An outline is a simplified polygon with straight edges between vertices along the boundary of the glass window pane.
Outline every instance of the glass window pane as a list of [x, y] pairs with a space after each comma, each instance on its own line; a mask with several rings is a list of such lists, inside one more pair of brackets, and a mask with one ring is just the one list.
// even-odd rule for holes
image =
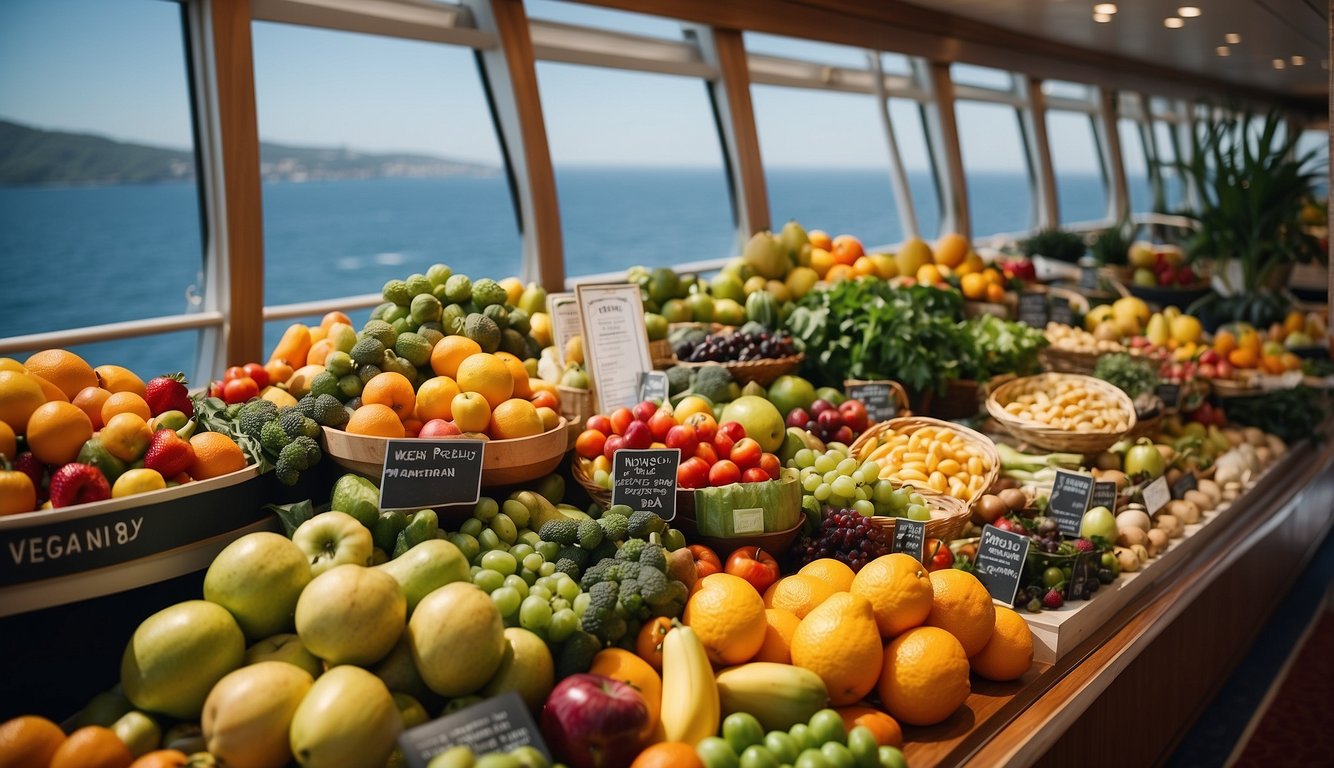
[[[0, 337], [190, 312], [194, 305], [188, 296], [202, 288], [203, 249], [181, 13], [177, 4], [140, 0], [110, 4], [93, 0], [19, 0], [5, 3], [0, 16], [0, 256], [4, 278], [0, 285]], [[145, 371], [191, 370], [196, 332], [138, 342], [108, 342], [87, 350], [92, 364], [114, 363]]]
[[854, 47], [746, 31], [743, 34], [743, 42], [748, 52], [863, 70], [868, 68], [869, 64], [865, 50]]
[[1296, 148], [1297, 157], [1303, 157], [1315, 153], [1310, 166], [1317, 174], [1315, 185], [1315, 194], [1320, 198], [1326, 198], [1328, 194], [1329, 145], [1330, 141], [1330, 134], [1322, 130], [1305, 130], [1299, 136]]
[[932, 162], [924, 122], [923, 105], [909, 99], [891, 98], [889, 102], [891, 118], [893, 122], [901, 159], [907, 176], [920, 235], [924, 238], [934, 238], [939, 235], [941, 213], [938, 187], [935, 175], [932, 170]]
[[738, 251], [726, 172], [712, 110], [704, 83], [691, 78], [588, 67], [551, 62], [536, 63], [544, 115], [557, 182], [563, 228], [566, 274], [573, 276], [620, 270], [639, 264], [669, 264], [724, 257]]
[[1126, 119], [1119, 119], [1118, 127], [1122, 156], [1130, 199], [1130, 208], [1133, 213], [1148, 212], [1152, 210], [1152, 193], [1148, 170], [1148, 163], [1140, 127], [1137, 122]]
[[1010, 106], [972, 101], [957, 101], [956, 106], [957, 122], [968, 195], [973, 236], [977, 237], [1004, 232], [1017, 232], [1031, 228], [1035, 220], [1031, 188], [1017, 111]]
[[1062, 98], [1089, 100], [1092, 95], [1092, 89], [1089, 85], [1067, 81], [1053, 80], [1043, 80], [1042, 85], [1042, 91], [1044, 95]]
[[1009, 92], [1013, 89], [1013, 78], [1011, 73], [1003, 70], [961, 63], [952, 63], [950, 69], [951, 80], [956, 84], [987, 88]]
[[772, 221], [777, 226], [793, 217], [808, 229], [822, 229], [834, 235], [844, 233], [856, 235], [868, 247], [896, 242], [903, 237], [890, 184], [888, 148], [874, 96], [757, 85], [752, 86], [752, 100], [767, 182]]
[[890, 74], [908, 76], [912, 74], [911, 63], [907, 55], [889, 52], [881, 52], [881, 65], [883, 70], [886, 74]]
[[1107, 191], [1091, 115], [1066, 111], [1047, 111], [1048, 136], [1056, 184], [1061, 224], [1104, 220], [1107, 215]]
[[1184, 203], [1184, 186], [1179, 172], [1174, 166], [1177, 158], [1176, 145], [1174, 141], [1175, 125], [1158, 120], [1154, 122], [1153, 128], [1157, 160], [1163, 179], [1163, 198], [1154, 208], [1166, 212], [1177, 212]]
[[677, 20], [646, 14], [591, 7], [575, 3], [546, 0], [524, 0], [525, 11], [530, 18], [674, 40], [683, 39], [681, 23]]
[[503, 162], [471, 49], [272, 23], [253, 24], [257, 112], [261, 142], [266, 263], [265, 302], [271, 305], [376, 292], [388, 280], [427, 270], [432, 263], [443, 262], [465, 275], [499, 278], [519, 272], [521, 249], [513, 203], [502, 168]]

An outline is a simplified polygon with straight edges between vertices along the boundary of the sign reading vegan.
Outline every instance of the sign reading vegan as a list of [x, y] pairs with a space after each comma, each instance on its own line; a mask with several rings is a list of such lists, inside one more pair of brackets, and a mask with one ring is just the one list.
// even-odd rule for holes
[[612, 505], [625, 504], [634, 510], [653, 512], [669, 522], [676, 516], [676, 503], [677, 470], [680, 462], [680, 449], [621, 449], [616, 451], [613, 457], [612, 481], [613, 485]]
[[380, 486], [380, 508], [385, 509], [405, 509], [476, 503], [479, 497], [485, 441], [450, 438], [439, 440], [408, 439], [387, 441], [385, 457]]

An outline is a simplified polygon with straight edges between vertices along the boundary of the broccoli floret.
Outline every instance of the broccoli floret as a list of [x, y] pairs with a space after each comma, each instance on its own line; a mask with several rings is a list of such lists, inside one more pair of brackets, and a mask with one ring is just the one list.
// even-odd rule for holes
[[593, 586], [605, 580], [606, 573], [607, 569], [614, 560], [602, 560], [585, 570], [580, 580], [581, 589], [586, 592], [589, 592]]
[[637, 561], [647, 542], [641, 539], [633, 538], [626, 541], [615, 554], [618, 561]]
[[603, 628], [605, 633], [604, 638], [608, 643], [614, 644], [627, 636], [628, 632], [628, 625], [626, 619], [619, 614], [613, 614], [604, 624]]
[[570, 560], [576, 564], [580, 569], [587, 567], [589, 560], [589, 552], [574, 545], [566, 545], [559, 550], [556, 557], [557, 560], [566, 559]]
[[604, 536], [603, 528], [599, 525], [598, 521], [592, 520], [586, 520], [579, 523], [577, 529], [577, 539], [580, 546], [588, 550], [592, 550], [602, 543]]
[[325, 393], [318, 395], [308, 394], [298, 402], [298, 408], [302, 414], [313, 420], [321, 426], [340, 428], [346, 424], [349, 418], [346, 409], [340, 401], [332, 395]]
[[639, 563], [623, 561], [617, 564], [617, 568], [620, 573], [620, 579], [621, 583], [637, 581], [642, 568]]
[[647, 567], [641, 567], [637, 581], [640, 593], [650, 606], [657, 608], [669, 602], [675, 594], [670, 587], [670, 580], [660, 571]]
[[689, 392], [703, 396], [713, 403], [725, 402], [731, 400], [730, 386], [733, 382], [733, 378], [729, 371], [721, 365], [703, 365], [696, 369], [691, 377]]
[[614, 558], [618, 550], [617, 543], [608, 537], [596, 548], [590, 554], [590, 562], [597, 562], [601, 560]]
[[289, 437], [294, 438], [301, 436], [315, 438], [320, 435], [320, 426], [312, 419], [303, 415], [295, 408], [290, 408], [279, 414], [279, 422]]
[[555, 672], [559, 679], [575, 674], [587, 672], [591, 667], [594, 656], [601, 650], [602, 644], [598, 638], [584, 631], [577, 630], [560, 645], [558, 652], [554, 654], [554, 664]]
[[253, 438], [262, 440], [262, 430], [265, 424], [275, 419], [278, 415], [277, 405], [270, 401], [262, 399], [256, 399], [248, 402], [240, 409], [237, 419], [237, 425], [241, 432]]
[[639, 511], [632, 514], [627, 521], [627, 532], [630, 537], [638, 539], [647, 539], [651, 533], [661, 533], [666, 527], [665, 521], [659, 516], [651, 512]]
[[691, 368], [681, 365], [671, 366], [665, 371], [668, 379], [669, 392], [669, 396], [674, 396], [688, 389], [690, 385], [690, 378]]
[[259, 437], [264, 451], [276, 456], [290, 443], [291, 439], [282, 428], [278, 420], [271, 420], [264, 424]]
[[542, 540], [553, 542], [564, 545], [572, 545], [577, 541], [578, 522], [567, 519], [560, 519], [547, 521], [539, 530], [539, 535]]
[[665, 574], [667, 566], [665, 552], [664, 548], [660, 545], [653, 543], [647, 543], [643, 548], [638, 558], [638, 562], [642, 565]]
[[608, 631], [611, 620], [616, 617], [616, 610], [619, 594], [619, 586], [613, 581], [600, 581], [589, 590], [590, 601], [587, 609], [581, 619], [581, 625], [584, 631], [596, 635], [603, 640], [613, 640], [621, 635], [613, 635]]
[[569, 558], [559, 558], [554, 566], [557, 573], [565, 573], [578, 582], [581, 577], [581, 568], [575, 561]]
[[618, 596], [618, 600], [622, 613], [629, 616], [637, 616], [644, 607], [644, 599], [641, 593], [639, 582], [631, 580], [621, 581]]
[[607, 512], [597, 521], [598, 525], [603, 529], [606, 539], [617, 542], [625, 540], [627, 536], [628, 524], [628, 518], [617, 513]]
[[[303, 440], [294, 440], [281, 450], [275, 468], [275, 473], [278, 480], [285, 485], [294, 485], [297, 481], [300, 472], [307, 469], [312, 465]], [[304, 438], [305, 441], [311, 438]]]
[[298, 444], [304, 448], [307, 464], [307, 469], [312, 468], [317, 465], [322, 457], [322, 452], [318, 443], [314, 438], [302, 435], [293, 440], [293, 444]]

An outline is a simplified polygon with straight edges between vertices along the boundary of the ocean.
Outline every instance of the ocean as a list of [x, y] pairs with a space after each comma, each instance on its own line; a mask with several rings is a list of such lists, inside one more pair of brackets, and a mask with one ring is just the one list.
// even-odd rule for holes
[[[199, 200], [194, 184], [0, 188], [1, 337], [188, 312], [201, 306], [203, 258]], [[499, 278], [519, 272], [520, 238], [507, 184], [503, 178], [452, 177], [432, 179], [404, 178], [265, 184], [263, 206], [265, 233], [265, 302], [271, 305], [376, 292], [384, 283], [442, 262], [469, 276]], [[729, 256], [738, 252], [726, 180], [717, 170], [557, 169], [567, 275], [614, 271], [638, 264], [665, 265]], [[887, 174], [877, 171], [769, 170], [770, 206], [775, 227], [793, 217], [807, 227], [856, 235], [869, 246], [902, 240]], [[191, 331], [71, 347], [93, 364], [124, 364], [144, 377], [192, 369], [199, 333]], [[1030, 215], [1027, 177], [1019, 172], [971, 175], [970, 201], [976, 234], [1025, 229]], [[1099, 177], [1063, 177], [1060, 192], [1066, 221], [1099, 219], [1105, 205]], [[928, 175], [909, 177], [924, 237], [935, 238], [938, 206]], [[264, 346], [271, 348], [291, 320], [267, 325]], [[358, 323], [369, 313], [353, 313]]]

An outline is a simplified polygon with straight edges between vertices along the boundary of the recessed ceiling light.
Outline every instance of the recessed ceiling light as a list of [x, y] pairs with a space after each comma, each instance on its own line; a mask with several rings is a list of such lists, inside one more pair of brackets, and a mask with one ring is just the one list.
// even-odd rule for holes
[[1230, 50], [1228, 46], [1218, 46], [1216, 49], [1216, 54], [1221, 57], [1226, 57], [1230, 55]]
[[1225, 39], [1228, 44], [1235, 45], [1241, 43], [1242, 39], [1240, 34], [1236, 33], [1230, 33], [1225, 36]]
[[1092, 18], [1095, 22], [1100, 23], [1107, 23], [1113, 20], [1113, 16], [1105, 13], [1094, 13]]
[[1164, 26], [1171, 29], [1183, 28], [1184, 22], [1181, 18], [1175, 17], [1168, 17], [1163, 21]]
[[1302, 66], [1305, 64], [1305, 60], [1304, 56], [1299, 55], [1295, 55], [1290, 58], [1292, 66]]
[[1286, 64], [1285, 59], [1277, 58], [1272, 60], [1272, 64], [1273, 68], [1277, 70], [1281, 70], [1285, 68]]
[[1182, 6], [1177, 9], [1178, 15], [1183, 18], [1193, 18], [1198, 17], [1202, 14], [1200, 8], [1193, 6]]
[[1113, 3], [1100, 3], [1093, 6], [1093, 11], [1095, 14], [1106, 15], [1111, 15], [1117, 13], [1117, 6]]

